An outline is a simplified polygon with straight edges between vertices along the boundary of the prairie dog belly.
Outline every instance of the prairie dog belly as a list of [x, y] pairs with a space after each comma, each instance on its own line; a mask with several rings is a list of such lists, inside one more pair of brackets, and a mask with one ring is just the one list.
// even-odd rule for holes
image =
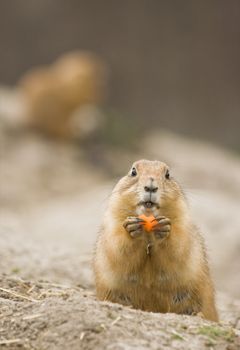
[[[163, 271], [160, 266], [154, 266], [155, 262], [152, 256], [148, 256], [146, 251], [144, 251], [145, 261], [141, 268], [130, 271], [116, 271], [116, 269], [112, 268], [106, 258], [101, 260], [103, 264], [101, 271], [101, 281], [108, 286], [105, 290], [105, 295], [100, 296], [103, 299], [107, 299], [122, 304], [131, 306], [137, 309], [141, 309], [146, 311], [161, 312], [174, 312], [181, 313], [199, 312], [196, 302], [194, 302], [191, 294], [193, 290], [189, 290], [190, 281], [186, 278], [184, 278], [184, 275], [189, 276], [188, 271], [184, 272], [182, 270], [174, 274], [169, 271]], [[193, 283], [193, 278], [191, 284]]]

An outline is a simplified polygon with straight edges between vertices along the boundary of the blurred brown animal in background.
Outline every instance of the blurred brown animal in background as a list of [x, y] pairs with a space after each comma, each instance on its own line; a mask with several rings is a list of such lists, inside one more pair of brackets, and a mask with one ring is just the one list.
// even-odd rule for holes
[[[81, 114], [79, 119], [80, 126], [76, 124], [76, 116], [83, 106], [90, 105], [100, 105], [104, 100], [106, 95], [107, 75], [107, 70], [105, 64], [96, 56], [88, 52], [76, 51], [64, 55], [50, 66], [34, 68], [25, 74], [19, 82], [19, 87], [25, 101], [26, 109], [26, 115], [30, 124], [37, 129], [54, 136], [62, 138], [67, 138], [71, 137], [76, 133], [76, 129], [81, 134]], [[93, 128], [98, 121], [91, 119], [89, 128]], [[84, 120], [85, 125], [89, 120]]]

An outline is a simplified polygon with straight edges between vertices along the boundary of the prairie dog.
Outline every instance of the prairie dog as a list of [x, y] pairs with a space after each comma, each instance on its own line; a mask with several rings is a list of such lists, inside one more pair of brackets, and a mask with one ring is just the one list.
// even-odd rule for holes
[[[147, 311], [158, 312], [172, 312], [180, 314], [200, 315], [209, 320], [218, 321], [218, 317], [215, 305], [214, 289], [209, 270], [203, 239], [191, 219], [188, 206], [181, 187], [171, 175], [169, 168], [165, 163], [158, 161], [139, 160], [133, 164], [128, 174], [119, 181], [111, 194], [97, 242], [94, 260], [94, 268], [97, 297], [101, 300], [107, 300]], [[152, 215], [156, 217], [158, 224], [154, 226], [151, 232], [146, 232], [139, 214]]]
[[24, 98], [26, 109], [27, 123], [37, 129], [49, 135], [62, 139], [70, 139], [76, 136], [81, 138], [85, 133], [87, 127], [84, 128], [84, 125], [91, 129], [91, 124], [99, 125], [94, 116], [83, 119], [83, 114], [80, 113], [84, 106], [96, 106], [101, 104], [106, 99], [107, 77], [107, 68], [100, 58], [91, 53], [77, 50], [63, 55], [56, 61], [52, 64], [48, 66], [33, 68], [24, 75], [19, 82], [19, 88]]

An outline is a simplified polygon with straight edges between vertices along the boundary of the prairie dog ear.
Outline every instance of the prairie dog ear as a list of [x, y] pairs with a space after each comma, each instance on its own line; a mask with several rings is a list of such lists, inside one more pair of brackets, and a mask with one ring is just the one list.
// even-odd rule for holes
[[137, 167], [133, 166], [130, 171], [129, 174], [131, 177], [136, 177], [138, 173], [136, 168]]

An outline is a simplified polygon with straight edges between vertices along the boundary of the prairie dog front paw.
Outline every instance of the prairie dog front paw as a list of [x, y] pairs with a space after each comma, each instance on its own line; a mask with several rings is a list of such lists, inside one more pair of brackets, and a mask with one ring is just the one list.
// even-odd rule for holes
[[169, 236], [171, 229], [171, 223], [170, 219], [165, 217], [166, 216], [159, 216], [157, 217], [156, 218], [157, 223], [158, 224], [154, 225], [153, 230], [155, 237], [159, 239], [167, 238]]
[[130, 216], [132, 217], [126, 217], [128, 218], [124, 221], [123, 226], [128, 233], [133, 238], [139, 237], [143, 232], [143, 220], [138, 218], [139, 217], [134, 217]]

